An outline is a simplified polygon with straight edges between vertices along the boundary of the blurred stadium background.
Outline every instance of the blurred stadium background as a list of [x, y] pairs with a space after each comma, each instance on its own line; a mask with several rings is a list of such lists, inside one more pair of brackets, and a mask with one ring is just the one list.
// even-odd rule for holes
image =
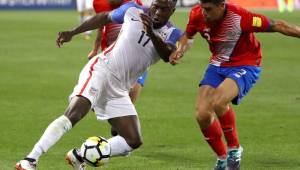
[[[42, 9], [40, 8], [49, 9], [74, 9], [76, 4], [76, 0], [0, 0], [0, 9]], [[300, 8], [300, 1], [298, 0], [227, 0], [227, 2], [236, 3], [241, 5], [247, 8], [270, 9], [276, 9], [279, 3], [279, 1], [294, 1], [295, 8]], [[190, 7], [197, 3], [199, 1], [197, 0], [178, 0], [178, 6], [183, 7]], [[145, 3], [144, 4], [148, 5], [151, 4], [151, 0], [141, 0]]]
[[[56, 48], [55, 41], [57, 32], [71, 28], [78, 24], [78, 15], [75, 9], [75, 2], [71, 0], [0, 0], [0, 140], [0, 170], [11, 170], [17, 161], [25, 156], [30, 150], [48, 124], [64, 111], [68, 95], [72, 90], [77, 80], [79, 72], [87, 60], [87, 55], [93, 44], [93, 40], [85, 40], [82, 35], [75, 37], [72, 43], [67, 44], [61, 49]], [[206, 67], [209, 54], [206, 42], [198, 36], [193, 47], [178, 66], [174, 67], [162, 62], [152, 67], [148, 79], [136, 107], [140, 116], [144, 139], [144, 145], [129, 157], [112, 159], [109, 164], [101, 169], [110, 170], [201, 170], [212, 169], [215, 161], [214, 155], [201, 136], [194, 118], [194, 105], [198, 82], [201, 78]], [[299, 69], [300, 59], [299, 39], [293, 38], [288, 38], [278, 34], [256, 34], [263, 46], [263, 70], [261, 79], [239, 107], [235, 108], [237, 112], [237, 121], [240, 139], [245, 151], [242, 170], [300, 170], [300, 87], [300, 73]], [[46, 154], [40, 159], [39, 170], [65, 170], [70, 168], [64, 161], [64, 153], [74, 146], [79, 146], [88, 136], [99, 135], [109, 138], [109, 126], [105, 123], [96, 122], [94, 114], [90, 114], [81, 122]], [[277, 10], [277, 4], [275, 0], [230, 0], [275, 19], [282, 19], [300, 25], [300, 10], [280, 14]], [[175, 13], [171, 20], [183, 30], [187, 21], [189, 7], [198, 1], [192, 0], [180, 0], [177, 5], [185, 9]], [[68, 9], [66, 10], [50, 10], [52, 9]], [[145, 1], [148, 5], [152, 1]]]

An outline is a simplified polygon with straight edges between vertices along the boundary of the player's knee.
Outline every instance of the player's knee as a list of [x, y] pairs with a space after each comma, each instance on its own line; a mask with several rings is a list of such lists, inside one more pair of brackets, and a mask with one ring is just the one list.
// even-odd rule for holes
[[212, 116], [209, 112], [208, 108], [200, 106], [197, 106], [196, 109], [196, 119], [199, 124], [201, 128], [204, 127], [208, 126], [210, 124], [212, 117]]
[[64, 114], [71, 122], [73, 126], [78, 122], [87, 114], [91, 107], [91, 105], [87, 98], [80, 97], [75, 97], [77, 98], [73, 98], [70, 103]]
[[226, 101], [225, 97], [221, 95], [216, 95], [214, 98], [212, 105], [213, 105], [214, 111], [215, 111], [217, 115], [221, 114], [225, 111], [223, 110], [226, 110], [228, 103], [228, 101]]

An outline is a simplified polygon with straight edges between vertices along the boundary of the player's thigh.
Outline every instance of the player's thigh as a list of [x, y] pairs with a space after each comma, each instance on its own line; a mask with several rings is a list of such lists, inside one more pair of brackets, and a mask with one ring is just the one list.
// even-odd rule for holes
[[93, 109], [103, 102], [106, 95], [108, 80], [107, 69], [103, 65], [99, 59], [99, 57], [94, 57], [96, 58], [91, 59], [82, 70], [80, 74], [78, 82], [73, 91], [69, 97], [70, 101], [76, 96], [80, 96], [84, 97], [89, 100], [90, 104]]
[[197, 96], [197, 100], [196, 104], [198, 109], [200, 109], [200, 111], [204, 109], [212, 109], [213, 96], [214, 96], [216, 90], [219, 86], [224, 80], [224, 76], [219, 72], [219, 67], [212, 65], [208, 65], [208, 66], [202, 80], [201, 80], [199, 84], [199, 88]]
[[64, 114], [67, 118], [68, 117], [71, 122], [73, 126], [79, 121], [88, 113], [91, 108], [91, 104], [90, 101], [86, 98], [82, 96], [76, 96], [72, 98]]
[[[242, 100], [249, 92], [250, 90], [259, 79], [260, 77], [261, 68], [260, 67], [252, 66], [242, 66], [240, 67], [236, 67], [229, 70], [230, 72], [228, 73], [226, 77], [231, 81], [227, 81], [227, 85], [225, 85], [222, 91], [223, 94], [227, 94], [230, 98], [232, 98], [232, 103], [238, 105]], [[236, 86], [233, 86], [233, 81], [234, 81]], [[230, 89], [229, 87], [233, 88], [235, 89]], [[234, 98], [231, 97], [235, 96]], [[226, 91], [229, 90], [231, 91]]]
[[212, 87], [208, 85], [201, 85], [198, 90], [196, 101], [196, 114], [205, 114], [211, 110], [212, 110], [212, 104], [213, 96], [215, 92], [215, 88]]
[[214, 103], [221, 104], [229, 104], [239, 93], [239, 88], [235, 80], [234, 80], [230, 78], [226, 78], [217, 88], [214, 93], [213, 97]]

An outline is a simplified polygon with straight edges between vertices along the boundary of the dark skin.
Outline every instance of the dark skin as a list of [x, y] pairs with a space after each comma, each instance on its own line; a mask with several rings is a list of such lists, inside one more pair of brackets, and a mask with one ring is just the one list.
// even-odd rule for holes
[[174, 12], [175, 8], [170, 7], [170, 4], [166, 3], [161, 3], [164, 1], [154, 1], [151, 6], [149, 10], [149, 14], [148, 15], [144, 14], [141, 14], [141, 18], [144, 25], [144, 28], [154, 45], [154, 46], [162, 59], [166, 62], [169, 62], [169, 58], [170, 54], [176, 50], [176, 49], [177, 48], [170, 44], [165, 43], [162, 39], [153, 32], [153, 29], [159, 28], [165, 25], [168, 21], [170, 17]]
[[[150, 7], [148, 15], [144, 14], [141, 14], [141, 18], [144, 25], [145, 32], [149, 35], [150, 38], [153, 43], [155, 48], [162, 59], [167, 62], [169, 61], [169, 55], [177, 49], [170, 44], [164, 43], [162, 39], [152, 31], [165, 25], [170, 17], [173, 13], [175, 9], [175, 4], [173, 1], [163, 0], [155, 0]], [[109, 119], [108, 121], [111, 125], [117, 132], [120, 136], [124, 137], [129, 146], [130, 146], [134, 149], [139, 147], [142, 143], [142, 139], [139, 120], [137, 116], [126, 116]], [[72, 37], [78, 34], [86, 31], [95, 29], [100, 28], [107, 24], [112, 22], [108, 12], [104, 12], [98, 14], [89, 20], [85, 22], [71, 31], [67, 31], [59, 32], [58, 37], [56, 41], [57, 46], [60, 47], [66, 42], [71, 41]], [[64, 114], [65, 116], [69, 118], [73, 126], [77, 123], [89, 112], [91, 108], [91, 104], [89, 100], [82, 96], [75, 96], [71, 101], [69, 105]]]

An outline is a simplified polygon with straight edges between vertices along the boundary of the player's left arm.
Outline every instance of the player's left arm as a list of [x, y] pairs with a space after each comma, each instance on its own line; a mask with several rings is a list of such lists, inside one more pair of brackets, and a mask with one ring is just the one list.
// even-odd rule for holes
[[153, 30], [153, 22], [151, 18], [147, 15], [142, 13], [143, 14], [140, 14], [142, 21], [144, 25], [144, 28], [147, 34], [151, 40], [156, 50], [163, 61], [168, 62], [169, 62], [169, 57], [176, 49], [176, 45], [169, 42], [165, 42], [160, 36], [155, 34]]
[[249, 32], [278, 32], [288, 36], [291, 36], [300, 38], [300, 27], [294, 25], [282, 20], [274, 20], [267, 17], [261, 14], [253, 13], [246, 10], [243, 10], [242, 14], [242, 18], [241, 25], [242, 31]]
[[285, 21], [281, 20], [274, 20], [270, 19], [270, 23], [269, 30], [267, 31], [272, 32], [278, 32], [287, 36], [290, 36], [300, 38], [300, 27], [289, 23]]

